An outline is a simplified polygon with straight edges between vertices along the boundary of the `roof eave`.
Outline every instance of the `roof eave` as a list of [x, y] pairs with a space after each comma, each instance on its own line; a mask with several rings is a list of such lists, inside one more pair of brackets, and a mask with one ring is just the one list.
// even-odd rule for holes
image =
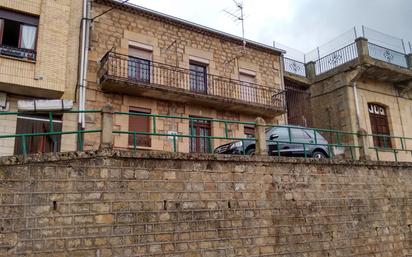
[[[205, 26], [198, 24], [179, 18], [169, 15], [153, 10], [144, 7], [129, 3], [122, 3], [116, 0], [96, 0], [96, 2], [111, 5], [115, 7], [119, 7], [124, 8], [131, 10], [140, 12], [166, 20], [173, 23], [178, 24], [198, 30], [202, 31], [237, 42], [237, 43], [242, 44], [243, 42], [243, 38], [224, 32]], [[263, 49], [267, 51], [273, 52], [277, 54], [285, 54], [286, 52], [285, 50], [274, 47], [264, 44], [250, 40], [245, 39], [247, 48], [248, 47]]]

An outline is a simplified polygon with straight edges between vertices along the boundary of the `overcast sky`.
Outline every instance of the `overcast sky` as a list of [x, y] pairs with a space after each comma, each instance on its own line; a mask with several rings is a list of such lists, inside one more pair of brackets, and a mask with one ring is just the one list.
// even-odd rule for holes
[[[248, 39], [271, 45], [275, 41], [299, 50], [306, 52], [326, 43], [330, 40], [356, 26], [364, 25], [394, 36], [405, 39], [406, 43], [412, 40], [412, 0], [243, 0], [246, 18], [245, 23], [245, 34]], [[132, 3], [220, 30], [241, 36], [241, 25], [237, 23], [227, 14], [223, 10], [235, 10], [235, 6], [232, 0], [130, 0]]]

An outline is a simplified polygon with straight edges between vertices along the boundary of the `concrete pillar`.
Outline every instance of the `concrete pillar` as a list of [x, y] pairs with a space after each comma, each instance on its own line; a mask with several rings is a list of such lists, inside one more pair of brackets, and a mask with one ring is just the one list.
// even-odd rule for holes
[[358, 53], [358, 55], [361, 60], [362, 61], [365, 57], [369, 56], [368, 41], [368, 39], [363, 37], [360, 37], [355, 40]]
[[408, 66], [411, 71], [412, 69], [412, 53], [409, 53], [407, 56], [408, 62]]
[[113, 116], [114, 110], [112, 105], [108, 104], [109, 105], [104, 106], [101, 111], [101, 125], [102, 133], [101, 131], [100, 149], [106, 149], [113, 148]]
[[367, 131], [363, 129], [359, 129], [358, 134], [358, 143], [360, 147], [359, 150], [359, 160], [371, 160], [371, 158], [369, 154], [369, 144], [368, 135]]
[[259, 117], [257, 118], [256, 119], [256, 127], [255, 131], [256, 145], [256, 155], [268, 155], [268, 151], [266, 139], [266, 133], [265, 131], [266, 127], [266, 123], [264, 119]]
[[313, 61], [308, 62], [305, 66], [306, 72], [307, 77], [312, 80], [313, 79], [316, 77], [316, 66], [315, 68], [316, 63]]

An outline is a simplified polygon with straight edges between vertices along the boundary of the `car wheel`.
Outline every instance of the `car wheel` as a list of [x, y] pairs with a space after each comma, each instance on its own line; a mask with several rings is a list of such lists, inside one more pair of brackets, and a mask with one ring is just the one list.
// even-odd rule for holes
[[323, 159], [327, 158], [326, 154], [321, 151], [314, 151], [312, 155], [313, 158], [318, 159]]
[[253, 148], [248, 149], [246, 151], [246, 155], [255, 155], [255, 149]]

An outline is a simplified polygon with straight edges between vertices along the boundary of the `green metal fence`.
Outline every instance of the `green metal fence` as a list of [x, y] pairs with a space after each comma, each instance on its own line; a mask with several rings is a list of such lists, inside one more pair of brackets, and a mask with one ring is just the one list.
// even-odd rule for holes
[[376, 161], [380, 161], [383, 154], [387, 153], [393, 156], [393, 161], [399, 162], [398, 157], [400, 153], [408, 154], [410, 158], [410, 161], [412, 161], [412, 138], [408, 137], [390, 136], [386, 135], [372, 134], [368, 134], [368, 137], [375, 138], [380, 138], [383, 142], [383, 146], [377, 147], [379, 146], [372, 146], [368, 148], [373, 151], [375, 155]]
[[[294, 151], [284, 151], [284, 149], [293, 146], [300, 150], [295, 152], [306, 158], [313, 157], [315, 149], [322, 150], [326, 158], [343, 158], [355, 160], [359, 158], [360, 152], [366, 149], [359, 139], [359, 133], [327, 129], [305, 128], [295, 126], [272, 124], [258, 124], [254, 122], [246, 122], [235, 120], [180, 116], [152, 114], [133, 112], [114, 112], [111, 116], [122, 117], [126, 116], [129, 118], [134, 116], [147, 117], [150, 122], [150, 129], [144, 131], [130, 130], [126, 123], [121, 128], [113, 130], [114, 124], [109, 130], [115, 135], [125, 135], [132, 140], [130, 147], [135, 150], [140, 149], [138, 142], [139, 137], [162, 138], [169, 138], [171, 142], [171, 147], [170, 151], [179, 152], [179, 144], [185, 147], [184, 152], [196, 152], [192, 147], [192, 142], [201, 139], [202, 144], [207, 144], [207, 152], [212, 153], [218, 147], [222, 145], [232, 145], [236, 142], [242, 142], [237, 144], [238, 150], [235, 154], [243, 154], [254, 153], [247, 148], [255, 145], [257, 136], [246, 137], [242, 132], [242, 126], [255, 127], [263, 126], [267, 131], [275, 129], [283, 129], [287, 136], [282, 138], [270, 138], [268, 133], [262, 137], [266, 141], [269, 154], [275, 156], [288, 155]], [[391, 155], [392, 161], [412, 161], [412, 138], [386, 135], [365, 134], [366, 139], [371, 145], [366, 145], [369, 156], [378, 161], [385, 160]], [[18, 138], [25, 155], [29, 153], [28, 148], [28, 139], [34, 137], [51, 136], [76, 135], [78, 150], [82, 151], [84, 144], [84, 135], [89, 134], [102, 133], [103, 129], [101, 124], [94, 124], [99, 129], [78, 129], [67, 131], [54, 131], [53, 125], [55, 112], [48, 112], [49, 132], [38, 133], [6, 134], [0, 135], [0, 140], [14, 138]], [[210, 124], [210, 132], [204, 136], [194, 132], [196, 122], [204, 122]], [[1, 112], [0, 118], [6, 116], [16, 116], [25, 114], [20, 112]], [[294, 131], [302, 131], [310, 140], [305, 140], [294, 136]], [[87, 110], [82, 112], [94, 115], [101, 115], [101, 110]], [[79, 111], [68, 111], [57, 113], [65, 115], [81, 113]], [[373, 146], [374, 139], [378, 139], [384, 144], [379, 146]], [[159, 150], [154, 147], [149, 149]]]
[[49, 128], [49, 132], [19, 133], [21, 134], [0, 134], [0, 141], [3, 139], [13, 138], [15, 139], [20, 138], [21, 147], [23, 155], [27, 155], [29, 153], [28, 144], [28, 139], [35, 137], [40, 137], [49, 136], [51, 137], [67, 135], [71, 135], [75, 134], [77, 139], [77, 150], [83, 151], [84, 141], [84, 135], [94, 133], [101, 133], [102, 129], [97, 129], [85, 130], [79, 129], [68, 131], [63, 131], [63, 125], [62, 127], [62, 131], [54, 131], [54, 122], [57, 121], [53, 118], [56, 114], [59, 115], [65, 115], [72, 114], [77, 116], [77, 114], [82, 113], [100, 114], [101, 110], [87, 110], [83, 111], [71, 111], [49, 112], [0, 112], [0, 118], [7, 116], [12, 116], [27, 115], [40, 114], [44, 115], [47, 114], [48, 118]]
[[[256, 138], [250, 138], [230, 136], [229, 129], [230, 124], [256, 126], [256, 122], [245, 122], [221, 119], [213, 119], [193, 117], [175, 116], [151, 114], [128, 112], [115, 112], [115, 115], [138, 116], [145, 116], [151, 119], [151, 126], [150, 131], [138, 131], [120, 130], [112, 131], [116, 134], [124, 134], [133, 136], [133, 149], [138, 149], [137, 140], [138, 136], [148, 136], [171, 137], [173, 142], [173, 151], [177, 153], [177, 139], [184, 138], [192, 139], [197, 138], [206, 139], [212, 141], [220, 140], [233, 141], [241, 141], [243, 147], [245, 142], [256, 141]], [[301, 145], [303, 149], [302, 153], [302, 157], [312, 157], [310, 149], [315, 146], [324, 148], [326, 153], [327, 157], [332, 158], [337, 157], [335, 152], [339, 152], [340, 158], [352, 159], [353, 160], [357, 159], [359, 155], [359, 151], [363, 146], [357, 143], [358, 133], [328, 129], [308, 128], [287, 125], [267, 124], [265, 128], [284, 128], [289, 131], [287, 140], [266, 140], [267, 144], [277, 145], [276, 150], [270, 155], [281, 156], [283, 154], [279, 146], [283, 144], [288, 144]], [[190, 133], [178, 133], [174, 134], [166, 133], [157, 129], [157, 124], [160, 119], [188, 120], [191, 127], [194, 120], [199, 120], [211, 122], [213, 127], [219, 124], [223, 124], [223, 136], [206, 136], [194, 135]], [[412, 139], [411, 138], [383, 135], [367, 134], [368, 140], [372, 141], [371, 138], [376, 137], [384, 138], [393, 141], [398, 139], [402, 148], [389, 147], [389, 145], [384, 147], [369, 147], [369, 149], [376, 152], [377, 160], [380, 160], [379, 155], [380, 152], [391, 152], [393, 155], [393, 160], [398, 161], [397, 155], [401, 152], [405, 152], [412, 153], [412, 140], [410, 149], [405, 142]], [[307, 132], [312, 135], [312, 140], [308, 141], [304, 141], [296, 140], [293, 136], [291, 131], [295, 129], [302, 130]], [[318, 134], [327, 139], [327, 142], [318, 139]], [[246, 149], [242, 149], [241, 154], [246, 154]], [[194, 130], [190, 127], [189, 131]], [[219, 146], [218, 143], [215, 147]]]
[[[119, 134], [133, 135], [133, 149], [137, 149], [138, 147], [136, 143], [138, 136], [152, 136], [167, 137], [171, 137], [173, 142], [173, 151], [176, 152], [178, 151], [177, 146], [177, 139], [182, 138], [194, 139], [192, 138], [206, 139], [212, 142], [214, 140], [232, 140], [245, 141], [256, 140], [253, 138], [235, 137], [229, 135], [229, 126], [234, 124], [239, 125], [244, 125], [255, 126], [255, 122], [245, 122], [230, 120], [193, 117], [175, 116], [165, 115], [151, 114], [131, 112], [115, 112], [114, 115], [140, 116], [149, 117], [151, 120], [151, 127], [150, 132], [144, 131], [126, 131], [116, 130], [112, 133]], [[159, 131], [157, 125], [159, 119], [163, 119], [183, 121], [189, 121], [189, 131], [193, 131], [194, 121], [201, 121], [210, 122], [212, 126], [218, 123], [224, 125], [224, 136], [200, 136], [194, 135], [190, 133], [188, 134], [179, 133], [174, 134], [166, 133], [163, 131]], [[211, 147], [210, 152], [213, 152]], [[209, 144], [213, 146], [213, 143]]]

